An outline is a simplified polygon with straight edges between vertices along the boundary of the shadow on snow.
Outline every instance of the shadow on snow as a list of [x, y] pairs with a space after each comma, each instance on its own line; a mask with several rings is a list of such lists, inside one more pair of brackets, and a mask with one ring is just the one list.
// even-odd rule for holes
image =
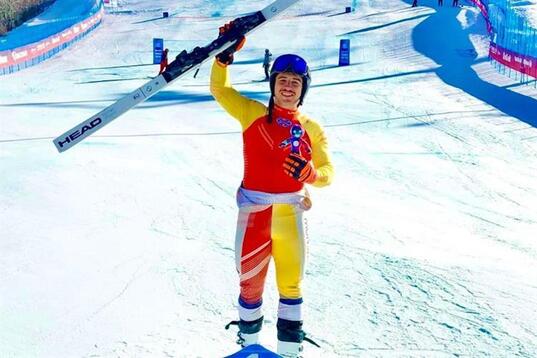
[[474, 33], [484, 33], [485, 29], [484, 21], [478, 21], [467, 29], [462, 29], [456, 18], [462, 9], [446, 7], [433, 14], [414, 28], [412, 35], [413, 44], [417, 51], [433, 60], [441, 67], [435, 70], [439, 78], [448, 85], [458, 88], [504, 113], [534, 127], [537, 127], [537, 100], [533, 98], [509, 90], [509, 86], [503, 87], [492, 84], [481, 79], [473, 69], [472, 66], [479, 62], [489, 60], [486, 58], [478, 60], [477, 55], [471, 42], [469, 36]]

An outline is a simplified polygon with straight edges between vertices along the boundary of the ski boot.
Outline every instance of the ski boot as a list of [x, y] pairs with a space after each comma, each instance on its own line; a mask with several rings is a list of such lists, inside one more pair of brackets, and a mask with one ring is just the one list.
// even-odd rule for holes
[[259, 333], [262, 327], [263, 317], [261, 317], [254, 321], [246, 321], [242, 320], [236, 321], [232, 321], [225, 326], [226, 331], [232, 325], [236, 325], [239, 327], [239, 331], [237, 333], [238, 338], [236, 342], [242, 346], [243, 348], [254, 344], [258, 344], [259, 338]]
[[279, 318], [277, 323], [278, 335], [277, 353], [286, 358], [301, 358], [303, 349], [303, 341], [308, 342], [318, 347], [320, 347], [316, 342], [306, 337], [306, 333], [302, 329], [302, 321], [292, 321]]

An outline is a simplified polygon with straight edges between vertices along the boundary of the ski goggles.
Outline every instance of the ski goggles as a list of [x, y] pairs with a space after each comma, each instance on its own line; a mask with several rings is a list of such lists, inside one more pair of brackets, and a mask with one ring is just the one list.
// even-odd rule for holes
[[280, 73], [283, 72], [290, 72], [294, 73], [298, 75], [306, 75], [308, 72], [308, 68], [307, 64], [305, 60], [299, 56], [292, 54], [286, 54], [278, 57], [275, 61], [272, 68], [272, 72]]

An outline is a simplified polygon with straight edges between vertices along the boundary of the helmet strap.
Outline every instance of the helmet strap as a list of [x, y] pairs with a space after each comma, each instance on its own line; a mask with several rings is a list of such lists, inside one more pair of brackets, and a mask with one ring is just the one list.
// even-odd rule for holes
[[269, 101], [268, 108], [268, 112], [267, 123], [271, 124], [272, 122], [273, 113], [274, 105], [274, 97], [271, 93], [271, 97]]

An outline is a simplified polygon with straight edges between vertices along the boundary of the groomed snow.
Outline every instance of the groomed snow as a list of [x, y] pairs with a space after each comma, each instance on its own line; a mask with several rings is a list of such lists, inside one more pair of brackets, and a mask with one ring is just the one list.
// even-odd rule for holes
[[[302, 110], [325, 126], [337, 174], [330, 188], [312, 189], [314, 205], [308, 215], [309, 257], [304, 283], [305, 329], [323, 348], [306, 345], [305, 357], [537, 357], [537, 90], [499, 74], [487, 58], [486, 29], [477, 9], [470, 6], [437, 8], [433, 0], [421, 1], [417, 8], [398, 0], [360, 2], [357, 13], [342, 14], [349, 1], [304, 1], [250, 37], [230, 70], [235, 87], [247, 96], [266, 102], [270, 93], [260, 65], [265, 47], [276, 55], [295, 51], [309, 60], [314, 82]], [[0, 357], [219, 357], [236, 350], [235, 332], [223, 330], [226, 323], [236, 318], [238, 280], [234, 266], [235, 192], [242, 175], [241, 127], [213, 101], [208, 88], [209, 64], [203, 66], [197, 78], [184, 78], [67, 152], [58, 155], [51, 139], [133, 90], [159, 71], [152, 62], [152, 37], [163, 37], [172, 54], [210, 41], [223, 23], [271, 2], [193, 0], [186, 2], [123, 0], [116, 14], [107, 14], [101, 26], [77, 44], [44, 63], [0, 79]], [[261, 343], [275, 349], [277, 295], [271, 270], [264, 299], [266, 320]], [[351, 67], [337, 68], [339, 39], [352, 39]], [[169, 11], [172, 17], [161, 20], [162, 11]]]

